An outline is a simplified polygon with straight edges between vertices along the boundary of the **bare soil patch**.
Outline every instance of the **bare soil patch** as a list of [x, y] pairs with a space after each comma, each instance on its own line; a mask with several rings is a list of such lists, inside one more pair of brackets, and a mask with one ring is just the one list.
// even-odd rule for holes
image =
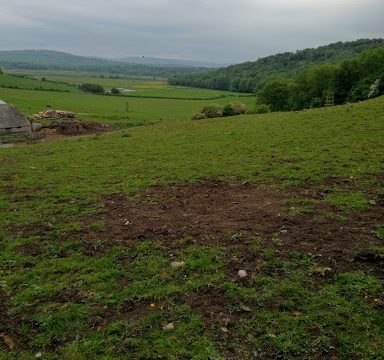
[[86, 121], [82, 121], [70, 119], [60, 120], [55, 122], [54, 125], [57, 133], [69, 135], [76, 135], [90, 133], [96, 133], [100, 132], [111, 131], [111, 128], [106, 124], [94, 122]]
[[10, 295], [6, 293], [4, 289], [0, 288], [0, 349], [3, 349], [12, 351], [15, 346], [15, 338], [16, 336], [15, 331], [15, 327], [16, 321], [9, 315], [8, 310], [10, 299]]
[[[122, 194], [116, 194], [103, 200], [104, 208], [102, 212], [87, 219], [87, 223], [104, 220], [107, 225], [101, 230], [94, 230], [87, 228], [81, 235], [86, 247], [90, 252], [94, 251], [93, 239], [106, 239], [101, 248], [116, 245], [132, 245], [146, 239], [160, 242], [163, 247], [174, 253], [184, 246], [180, 239], [191, 237], [190, 241], [200, 246], [217, 246], [234, 247], [241, 250], [241, 258], [235, 260], [237, 269], [239, 261], [247, 265], [255, 265], [256, 257], [249, 250], [249, 243], [257, 236], [261, 236], [267, 242], [277, 236], [283, 243], [277, 248], [281, 255], [289, 255], [294, 250], [317, 256], [320, 262], [335, 269], [346, 270], [357, 265], [353, 261], [356, 255], [370, 247], [379, 243], [372, 232], [384, 217], [384, 207], [380, 205], [373, 206], [369, 211], [349, 213], [347, 221], [340, 221], [329, 213], [337, 215], [339, 211], [326, 203], [317, 189], [283, 189], [275, 190], [263, 184], [232, 184], [211, 180], [207, 180], [192, 184], [153, 188], [136, 196], [128, 197]], [[286, 200], [294, 197], [302, 197], [315, 199], [314, 210], [307, 214], [292, 214]]]
[[109, 125], [102, 123], [93, 122], [87, 121], [83, 121], [71, 119], [63, 119], [54, 121], [51, 125], [45, 127], [39, 132], [46, 141], [57, 141], [75, 137], [83, 136], [87, 136], [109, 132], [113, 130]]

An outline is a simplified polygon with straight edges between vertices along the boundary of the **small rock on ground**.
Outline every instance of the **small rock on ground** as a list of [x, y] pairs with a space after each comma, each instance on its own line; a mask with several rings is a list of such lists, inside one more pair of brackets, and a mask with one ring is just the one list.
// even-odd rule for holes
[[171, 267], [175, 269], [185, 267], [185, 262], [183, 261], [177, 262], [179, 261], [175, 261], [171, 263]]
[[170, 323], [164, 326], [163, 327], [164, 330], [173, 330], [175, 327], [173, 323]]
[[247, 277], [247, 272], [244, 270], [239, 270], [238, 272], [238, 276], [241, 278], [243, 278]]

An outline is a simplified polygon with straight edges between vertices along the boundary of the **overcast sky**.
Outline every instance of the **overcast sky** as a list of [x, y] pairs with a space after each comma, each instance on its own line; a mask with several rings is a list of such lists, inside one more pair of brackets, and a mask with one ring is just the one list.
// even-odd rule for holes
[[332, 42], [354, 40], [360, 38], [373, 38], [384, 37], [384, 0], [161, 0], [0, 0], [0, 50], [17, 49], [50, 49], [70, 52], [75, 54], [110, 57], [127, 56], [150, 56], [168, 58], [212, 61], [222, 63], [233, 63], [256, 59], [265, 55], [328, 44]]

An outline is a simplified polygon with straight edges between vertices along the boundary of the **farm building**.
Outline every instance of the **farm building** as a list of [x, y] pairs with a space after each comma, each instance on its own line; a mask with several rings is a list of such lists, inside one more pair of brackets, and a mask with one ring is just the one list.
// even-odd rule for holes
[[29, 122], [14, 106], [6, 104], [6, 103], [0, 100], [0, 135], [20, 135], [27, 134], [31, 132], [31, 125]]

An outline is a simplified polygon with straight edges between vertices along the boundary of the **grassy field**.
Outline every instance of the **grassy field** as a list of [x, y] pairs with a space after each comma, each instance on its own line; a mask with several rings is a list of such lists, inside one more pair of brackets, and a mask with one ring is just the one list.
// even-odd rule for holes
[[9, 88], [31, 90], [56, 91], [63, 92], [79, 92], [79, 90], [74, 86], [67, 84], [60, 83], [54, 82], [41, 81], [36, 79], [28, 78], [4, 74], [0, 75], [0, 87], [5, 88]]
[[[129, 78], [112, 78], [101, 76], [97, 76], [89, 74], [82, 74], [66, 72], [60, 73], [39, 72], [27, 71], [18, 71], [12, 70], [12, 73], [25, 76], [37, 80], [44, 78], [53, 84], [57, 83], [59, 87], [63, 84], [74, 89], [79, 85], [85, 83], [90, 83], [102, 85], [107, 91], [113, 87], [125, 89], [136, 90], [133, 92], [124, 93], [123, 95], [129, 97], [169, 98], [176, 99], [183, 99], [210, 100], [235, 96], [248, 97], [253, 95], [236, 93], [225, 91], [210, 90], [168, 85], [167, 80], [147, 77]], [[23, 87], [29, 89], [34, 89], [28, 82], [28, 87]], [[0, 87], [2, 85], [0, 76]]]
[[[243, 102], [250, 108], [254, 107], [255, 100], [254, 96], [228, 92], [171, 86], [167, 85], [165, 80], [155, 80], [146, 78], [134, 79], [111, 79], [91, 77], [87, 75], [61, 74], [51, 75], [43, 73], [38, 75], [27, 72], [21, 72], [23, 76], [35, 76], [36, 79], [16, 77], [9, 75], [0, 75], [0, 99], [16, 106], [26, 115], [31, 115], [47, 109], [58, 109], [72, 111], [78, 113], [80, 118], [84, 119], [118, 123], [120, 128], [134, 124], [145, 122], [154, 122], [162, 120], [184, 120], [189, 119], [204, 106], [213, 102], [222, 105], [237, 101]], [[131, 95], [127, 94], [118, 96], [88, 94], [79, 91], [76, 85], [87, 82], [96, 83], [104, 86], [128, 88], [137, 90]], [[48, 81], [39, 81], [43, 75]]]
[[239, 98], [235, 96], [230, 96], [215, 100], [184, 100], [141, 98], [129, 98], [122, 96], [116, 96], [70, 93], [64, 93], [44, 91], [33, 91], [25, 90], [0, 88], [0, 99], [16, 106], [26, 115], [30, 115], [49, 108], [73, 111], [79, 114], [82, 119], [98, 120], [108, 122], [120, 120], [130, 122], [154, 121], [163, 120], [184, 120], [189, 119], [204, 106], [212, 102], [224, 105], [234, 101], [241, 101], [247, 104], [251, 107], [255, 101], [253, 97]]
[[[0, 97], [15, 104], [28, 114], [38, 111], [48, 105], [78, 112], [90, 119], [147, 121], [147, 125], [86, 138], [1, 149], [0, 186], [1, 231], [0, 238], [0, 304], [0, 359], [156, 359], [380, 359], [384, 357], [384, 289], [381, 263], [366, 261], [362, 253], [384, 254], [384, 177], [384, 98], [327, 109], [193, 121], [188, 118], [206, 102], [189, 100], [129, 99], [129, 114], [125, 113], [125, 99], [114, 97], [0, 89]], [[244, 279], [237, 275], [242, 269], [248, 273]], [[172, 266], [173, 261], [184, 262], [178, 267]], [[227, 103], [230, 97], [216, 101]]]

